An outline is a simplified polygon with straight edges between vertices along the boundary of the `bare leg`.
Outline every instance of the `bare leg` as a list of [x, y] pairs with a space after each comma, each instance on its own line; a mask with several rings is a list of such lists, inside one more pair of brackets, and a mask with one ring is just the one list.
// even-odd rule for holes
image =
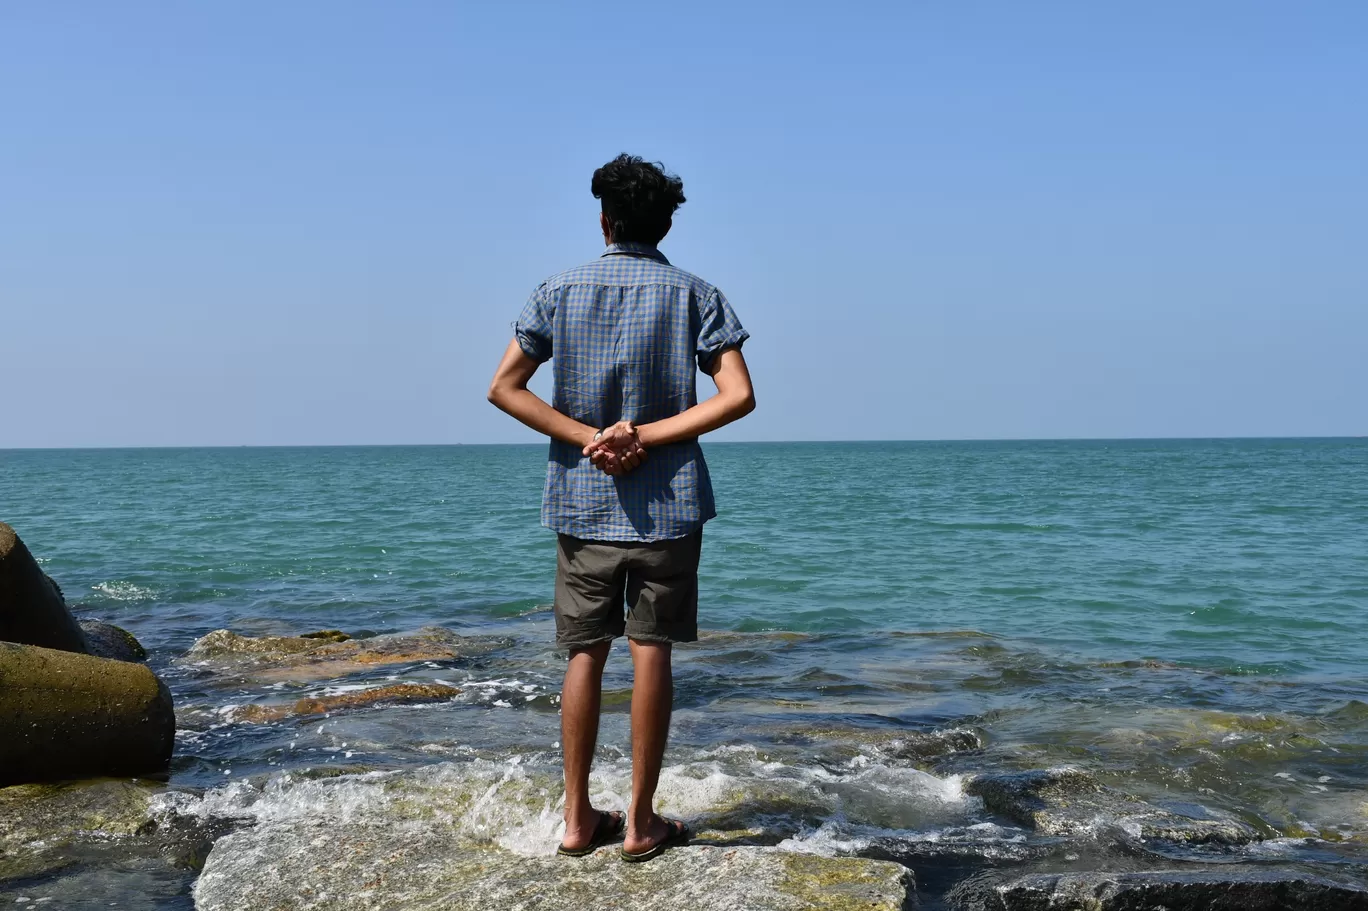
[[666, 825], [654, 812], [653, 804], [669, 732], [673, 695], [671, 659], [673, 649], [669, 643], [640, 642], [633, 640], [630, 644], [634, 667], [631, 722], [633, 755], [632, 801], [628, 816], [628, 827], [623, 850], [633, 853], [645, 852], [665, 838], [669, 831]]
[[603, 642], [571, 653], [563, 685], [561, 707], [561, 721], [566, 799], [564, 816], [567, 829], [561, 846], [569, 850], [577, 850], [589, 844], [599, 821], [599, 813], [591, 806], [589, 798], [589, 776], [597, 740], [600, 713], [603, 670], [611, 647], [611, 642]]

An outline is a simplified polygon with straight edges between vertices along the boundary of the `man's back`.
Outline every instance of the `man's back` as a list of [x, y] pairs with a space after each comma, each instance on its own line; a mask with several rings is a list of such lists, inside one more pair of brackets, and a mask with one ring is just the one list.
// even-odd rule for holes
[[[676, 416], [697, 404], [696, 364], [706, 371], [719, 351], [741, 345], [748, 336], [723, 295], [709, 283], [672, 265], [653, 245], [623, 243], [609, 245], [600, 259], [552, 276], [534, 291], [515, 327], [517, 340], [524, 353], [539, 363], [552, 358], [555, 384], [552, 406], [559, 412], [594, 428], [622, 421], [644, 424]], [[716, 514], [707, 466], [695, 439], [656, 448], [642, 468], [622, 476], [605, 475], [584, 459], [579, 447], [552, 440], [543, 509], [543, 523], [561, 533], [589, 540], [654, 541], [686, 537]]]

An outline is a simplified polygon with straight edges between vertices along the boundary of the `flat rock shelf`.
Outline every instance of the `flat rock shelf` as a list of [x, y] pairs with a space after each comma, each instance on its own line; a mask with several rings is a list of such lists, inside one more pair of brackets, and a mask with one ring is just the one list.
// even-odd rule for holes
[[721, 911], [900, 911], [905, 907], [913, 887], [912, 872], [894, 863], [856, 858], [834, 858], [756, 847], [682, 847], [640, 866], [625, 864], [616, 856], [617, 846], [606, 847], [586, 858], [528, 857], [466, 842], [440, 829], [412, 833], [384, 826], [270, 826], [232, 834], [216, 843], [194, 891], [198, 911], [237, 911], [246, 907], [301, 911], [456, 911], [498, 908], [510, 911], [576, 911], [587, 908], [615, 911], [653, 907]]

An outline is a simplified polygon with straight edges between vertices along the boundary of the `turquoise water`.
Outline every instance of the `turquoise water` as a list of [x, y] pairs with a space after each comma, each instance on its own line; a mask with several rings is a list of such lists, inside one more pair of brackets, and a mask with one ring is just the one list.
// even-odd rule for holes
[[[1147, 657], [1267, 675], [1359, 675], [1368, 656], [1368, 440], [1179, 442], [736, 444], [708, 448], [722, 514], [706, 533], [702, 626], [725, 630], [866, 631], [973, 629], [1078, 655], [1112, 659]], [[177, 648], [206, 630], [251, 621], [396, 629], [433, 622], [467, 629], [533, 612], [551, 599], [553, 537], [537, 525], [544, 449], [529, 446], [0, 452], [0, 507], [81, 607], [137, 627], [154, 645]]]
[[[793, 795], [791, 810], [769, 808], [763, 823], [790, 844], [904, 859], [929, 840], [986, 838], [998, 845], [1031, 839], [963, 794], [962, 775], [1070, 763], [1152, 799], [1190, 800], [1240, 815], [1277, 844], [1312, 833], [1320, 844], [1363, 845], [1368, 839], [1368, 440], [738, 444], [706, 446], [721, 514], [705, 531], [701, 618], [705, 641], [678, 652], [676, 725], [661, 794], [668, 808], [700, 820], [715, 812], [721, 786]], [[551, 646], [554, 537], [538, 525], [544, 446], [0, 452], [0, 517], [16, 528], [80, 614], [121, 624], [140, 636], [177, 697], [180, 724], [170, 792], [235, 818], [334, 813], [334, 804], [292, 786], [289, 775], [326, 765], [342, 771], [540, 769], [553, 780], [559, 756], [556, 706], [562, 659]], [[351, 671], [337, 679], [285, 682], [223, 676], [180, 659], [197, 638], [219, 627], [254, 636], [336, 627], [358, 636], [410, 631], [438, 624], [489, 643], [478, 657]], [[247, 724], [238, 708], [405, 681], [458, 685], [462, 696], [440, 705], [375, 707], [333, 716]], [[104, 860], [86, 860], [84, 889], [153, 907], [186, 907], [193, 873]], [[625, 803], [630, 676], [621, 655], [611, 662], [599, 767], [605, 800]], [[918, 765], [888, 752], [889, 736], [950, 729], [975, 731], [984, 748]], [[529, 830], [510, 801], [500, 843], [533, 853], [555, 847], [554, 813]], [[24, 883], [25, 896], [61, 896], [69, 873]]]

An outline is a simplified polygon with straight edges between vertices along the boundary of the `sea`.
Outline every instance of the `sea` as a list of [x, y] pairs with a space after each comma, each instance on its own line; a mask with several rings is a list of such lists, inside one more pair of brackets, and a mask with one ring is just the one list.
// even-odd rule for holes
[[[1196, 802], [1259, 828], [1259, 852], [1368, 849], [1368, 439], [1220, 440], [1152, 441], [774, 443], [705, 445], [720, 513], [704, 531], [699, 642], [676, 649], [676, 713], [660, 791], [661, 809], [700, 824], [720, 815], [785, 850], [891, 858], [909, 864], [933, 894], [948, 862], [927, 845], [961, 845], [961, 856], [1006, 862], [1041, 838], [1027, 826], [992, 813], [965, 788], [975, 774], [1069, 766], [1144, 800]], [[433, 789], [485, 781], [473, 833], [504, 851], [552, 853], [558, 842], [559, 685], [566, 657], [553, 646], [554, 535], [539, 524], [545, 446], [0, 450], [0, 511], [60, 586], [77, 616], [121, 625], [139, 638], [176, 698], [179, 731], [164, 800], [179, 812], [243, 820], [383, 814], [386, 775], [426, 776]], [[306, 681], [217, 676], [183, 657], [199, 637], [223, 628], [253, 638], [335, 629], [361, 639], [437, 626], [484, 644], [468, 657], [345, 669], [341, 676]], [[0, 904], [18, 896], [56, 906], [191, 908], [196, 867], [127, 860], [106, 845], [53, 871], [0, 885]], [[625, 808], [629, 790], [630, 659], [620, 642], [609, 659], [594, 795], [605, 808]], [[460, 691], [447, 699], [268, 720], [240, 710], [400, 683], [441, 683]], [[969, 748], [927, 758], [897, 751], [907, 736], [969, 731]], [[545, 804], [532, 810], [507, 782], [530, 775], [547, 783]]]

